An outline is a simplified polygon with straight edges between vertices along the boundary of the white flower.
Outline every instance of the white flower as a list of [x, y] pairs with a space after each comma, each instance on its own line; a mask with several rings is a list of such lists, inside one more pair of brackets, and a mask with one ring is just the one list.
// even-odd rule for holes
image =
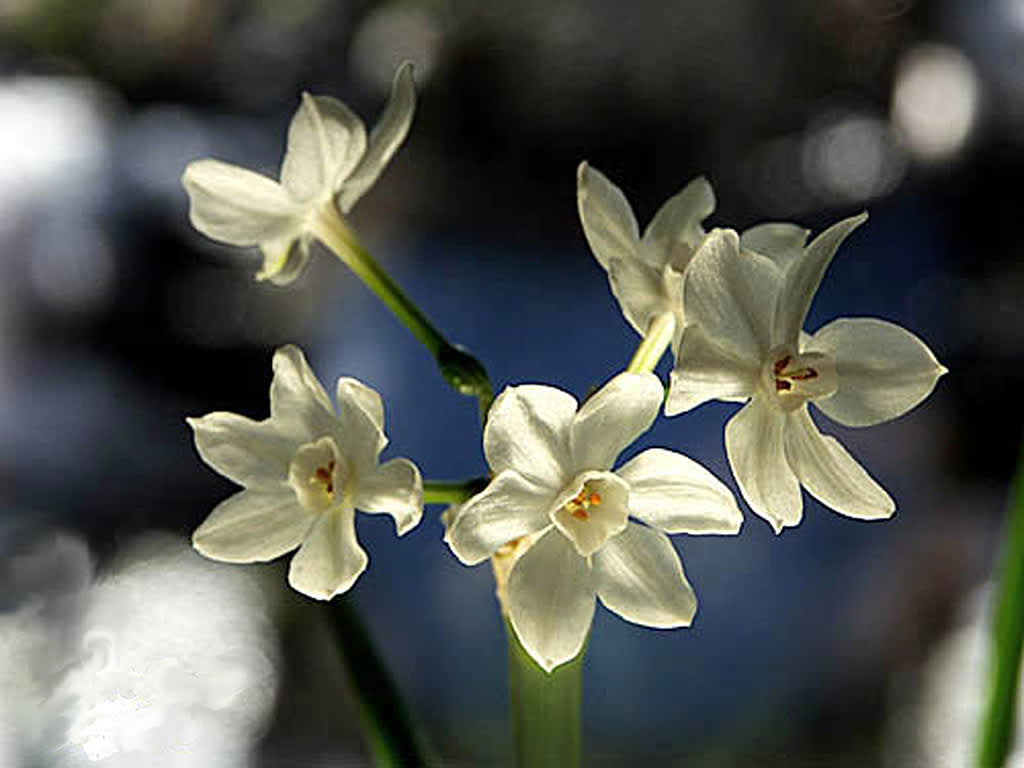
[[710, 399], [748, 403], [726, 424], [725, 441], [730, 465], [748, 505], [777, 530], [800, 523], [802, 513], [801, 485], [819, 501], [843, 514], [862, 519], [889, 518], [896, 508], [891, 498], [833, 437], [820, 434], [806, 407], [810, 401], [833, 420], [848, 426], [867, 426], [894, 419], [923, 401], [946, 371], [923, 342], [900, 326], [873, 318], [840, 318], [810, 336], [800, 331], [817, 287], [839, 244], [866, 218], [864, 214], [840, 221], [803, 248], [806, 232], [790, 225], [763, 225], [752, 239], [729, 230], [714, 230], [690, 263], [684, 291], [689, 320], [671, 379], [666, 416], [686, 411]]
[[705, 234], [701, 222], [714, 211], [715, 200], [711, 185], [703, 176], [695, 179], [660, 207], [641, 238], [635, 217], [623, 193], [602, 174], [584, 162], [579, 165], [577, 176], [577, 198], [579, 214], [587, 240], [597, 261], [607, 271], [611, 287], [627, 320], [641, 336], [646, 336], [654, 319], [669, 314], [675, 320], [674, 349], [685, 324], [682, 290], [684, 272]]
[[[644, 451], [614, 472], [610, 471], [619, 453], [650, 427], [662, 403], [663, 388], [655, 375], [624, 373], [615, 377], [580, 408], [572, 396], [551, 386], [525, 385], [507, 388], [493, 404], [484, 432], [484, 451], [495, 477], [486, 489], [463, 504], [445, 538], [461, 561], [471, 566], [497, 554], [512, 554], [506, 588], [509, 618], [518, 637], [531, 656], [547, 671], [577, 656], [590, 626], [597, 595], [610, 610], [635, 623], [662, 628], [689, 626], [696, 609], [696, 598], [684, 575], [679, 558], [665, 533], [737, 533], [743, 520], [731, 492], [703, 467], [686, 457], [660, 448]], [[516, 545], [527, 536], [528, 548]], [[630, 515], [645, 524], [630, 522]]]
[[274, 353], [270, 419], [258, 422], [233, 413], [217, 412], [189, 420], [200, 456], [216, 471], [246, 488], [218, 505], [193, 535], [193, 544], [202, 555], [224, 562], [247, 563], [270, 560], [299, 547], [289, 569], [289, 584], [310, 597], [326, 600], [349, 589], [367, 566], [368, 558], [355, 537], [355, 511], [392, 514], [399, 536], [415, 527], [422, 517], [422, 481], [418, 468], [407, 459], [394, 459], [379, 465], [377, 460], [386, 443], [383, 407], [379, 394], [354, 378], [339, 378], [337, 385], [337, 413], [298, 347], [284, 346]]
[[214, 240], [238, 246], [260, 246], [265, 262], [255, 277], [283, 285], [294, 281], [308, 262], [310, 242], [326, 218], [338, 222], [337, 209], [345, 215], [375, 181], [407, 135], [415, 105], [412, 66], [407, 62], [397, 70], [389, 102], [368, 138], [362, 121], [343, 103], [331, 97], [304, 95], [290, 126], [279, 182], [249, 170], [208, 158], [189, 163], [181, 179], [190, 198], [190, 220], [195, 228]]

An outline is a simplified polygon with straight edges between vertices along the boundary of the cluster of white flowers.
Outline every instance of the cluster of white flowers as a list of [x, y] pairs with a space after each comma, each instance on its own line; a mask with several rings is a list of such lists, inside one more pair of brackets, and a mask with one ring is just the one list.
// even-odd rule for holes
[[[698, 463], [674, 451], [650, 448], [613, 470], [618, 455], [651, 427], [660, 410], [671, 417], [712, 399], [746, 403], [725, 427], [725, 444], [730, 465], [746, 503], [778, 532], [802, 519], [801, 485], [823, 503], [850, 517], [887, 518], [896, 508], [891, 498], [834, 438], [822, 435], [810, 417], [808, 402], [845, 426], [866, 426], [898, 417], [925, 399], [945, 370], [919, 338], [892, 323], [870, 318], [838, 319], [809, 336], [801, 329], [818, 284], [838, 247], [867, 215], [842, 220], [806, 245], [808, 231], [792, 224], [768, 223], [742, 232], [702, 227], [716, 203], [708, 181], [698, 177], [662, 206], [641, 237], [626, 197], [607, 178], [584, 162], [578, 172], [578, 205], [584, 233], [627, 320], [652, 350], [645, 363], [617, 375], [581, 406], [572, 395], [552, 387], [532, 384], [507, 387], [494, 402], [485, 421], [483, 448], [493, 476], [484, 490], [446, 512], [446, 542], [463, 563], [495, 562], [503, 608], [526, 651], [548, 672], [581, 652], [598, 598], [626, 620], [657, 628], [688, 626], [696, 612], [696, 600], [668, 534], [736, 534], [743, 518], [731, 491]], [[211, 558], [232, 562], [267, 561], [299, 546], [288, 577], [294, 589], [327, 600], [351, 587], [368, 562], [354, 531], [354, 510], [392, 513], [400, 536], [420, 522], [423, 486], [417, 467], [404, 458], [377, 464], [385, 443], [382, 402], [375, 391], [350, 377], [338, 380], [337, 412], [297, 348], [285, 346], [275, 354], [270, 419], [258, 423], [227, 412], [190, 420], [200, 455], [216, 470], [246, 488], [218, 506], [193, 537], [198, 550]], [[342, 217], [377, 177], [408, 131], [414, 104], [410, 69], [405, 65], [396, 76], [392, 99], [368, 141], [361, 121], [337, 100], [306, 95], [291, 125], [280, 182], [211, 159], [191, 163], [184, 175], [194, 226], [214, 239], [237, 245], [259, 245], [266, 261], [258, 277], [288, 284], [307, 263], [311, 238], [348, 230]], [[676, 359], [667, 390], [651, 370], [668, 346]]]

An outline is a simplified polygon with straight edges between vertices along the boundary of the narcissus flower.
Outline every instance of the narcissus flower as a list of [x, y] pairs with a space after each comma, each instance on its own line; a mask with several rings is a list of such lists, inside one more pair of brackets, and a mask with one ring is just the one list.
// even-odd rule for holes
[[651, 426], [663, 399], [663, 388], [654, 374], [618, 374], [581, 407], [570, 394], [549, 386], [525, 385], [506, 388], [491, 408], [484, 433], [484, 451], [495, 477], [485, 490], [463, 503], [451, 522], [445, 539], [460, 560], [470, 566], [497, 555], [503, 567], [494, 569], [503, 583], [510, 622], [526, 650], [547, 672], [579, 654], [591, 623], [596, 597], [624, 619], [643, 625], [662, 628], [689, 626], [696, 609], [696, 599], [666, 533], [735, 534], [743, 521], [731, 492], [702, 466], [680, 454], [657, 448], [645, 451], [612, 472], [618, 454]]
[[803, 248], [806, 231], [784, 224], [764, 225], [753, 240], [726, 229], [711, 232], [689, 265], [684, 293], [690, 327], [684, 333], [665, 408], [666, 415], [678, 414], [711, 399], [747, 403], [726, 425], [725, 440], [730, 465], [747, 503], [778, 532], [802, 519], [801, 484], [817, 500], [843, 514], [862, 519], [888, 518], [896, 504], [834, 437], [820, 434], [807, 409], [811, 402], [826, 415], [845, 426], [868, 426], [899, 417], [927, 397], [946, 370], [922, 341], [898, 325], [874, 318], [838, 318], [810, 336], [800, 331], [817, 288], [840, 243], [868, 217], [864, 214], [840, 221]]
[[294, 282], [309, 260], [311, 240], [326, 229], [345, 227], [338, 213], [346, 215], [378, 177], [408, 133], [415, 105], [411, 63], [404, 63], [396, 73], [390, 100], [368, 138], [362, 121], [336, 98], [303, 94], [301, 104], [291, 122], [279, 182], [249, 170], [213, 159], [203, 159], [188, 164], [182, 180], [190, 199], [190, 220], [195, 228], [214, 240], [237, 246], [259, 246], [265, 262], [255, 277], [283, 285]]
[[705, 234], [701, 222], [714, 211], [715, 199], [710, 183], [703, 177], [698, 177], [663, 204], [640, 237], [636, 219], [623, 193], [601, 173], [584, 162], [579, 165], [577, 176], [577, 198], [579, 214], [586, 238], [597, 261], [607, 272], [613, 293], [619, 302], [625, 318], [642, 337], [648, 334], [653, 321], [668, 316], [674, 321], [674, 349], [685, 323], [682, 289], [684, 272]]
[[386, 445], [383, 404], [377, 392], [353, 378], [340, 378], [337, 383], [337, 412], [298, 347], [285, 346], [275, 352], [270, 396], [271, 418], [257, 422], [233, 413], [217, 412], [187, 420], [194, 431], [196, 448], [203, 460], [219, 473], [246, 488], [219, 504], [192, 536], [195, 548], [210, 559], [235, 563], [268, 561], [297, 548], [288, 575], [290, 586], [309, 597], [326, 600], [349, 589], [366, 567], [369, 559], [355, 537], [355, 511], [391, 514], [399, 536], [416, 527], [422, 517], [422, 481], [418, 467], [403, 457], [378, 464], [378, 457]]

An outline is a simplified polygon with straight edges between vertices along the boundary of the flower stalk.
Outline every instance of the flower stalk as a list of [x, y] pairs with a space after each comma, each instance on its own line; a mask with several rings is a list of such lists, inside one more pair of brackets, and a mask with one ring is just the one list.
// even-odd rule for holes
[[475, 478], [467, 481], [425, 481], [423, 487], [423, 504], [461, 504], [483, 489], [487, 483], [487, 478]]
[[676, 328], [675, 314], [671, 312], [665, 312], [655, 317], [652, 321], [644, 338], [638, 346], [626, 370], [631, 373], [646, 373], [653, 372], [664, 353], [669, 347]]
[[409, 766], [428, 766], [434, 762], [400, 695], [399, 691], [387, 669], [376, 653], [367, 629], [351, 597], [347, 595], [335, 600], [328, 612], [329, 622], [338, 645], [342, 661], [356, 701], [362, 728], [373, 763], [378, 768]]
[[976, 765], [980, 768], [999, 768], [1004, 765], [1013, 740], [1024, 629], [1024, 449], [1022, 451], [1010, 498], [1006, 530], [1004, 534], [998, 590], [995, 600], [991, 640], [987, 698], [981, 723], [979, 745]]
[[515, 764], [520, 768], [574, 768], [581, 765], [582, 753], [581, 713], [582, 709], [582, 671], [586, 645], [575, 658], [547, 673], [533, 660], [520, 643], [510, 623], [506, 620], [508, 647], [510, 706], [513, 720], [516, 760]]
[[379, 265], [369, 252], [362, 246], [355, 234], [342, 218], [334, 204], [330, 203], [321, 207], [313, 217], [310, 224], [311, 232], [347, 266], [351, 269], [428, 351], [435, 359], [443, 377], [458, 393], [477, 398], [483, 420], [493, 399], [493, 390], [485, 369], [479, 361], [463, 349], [448, 342], [417, 306]]

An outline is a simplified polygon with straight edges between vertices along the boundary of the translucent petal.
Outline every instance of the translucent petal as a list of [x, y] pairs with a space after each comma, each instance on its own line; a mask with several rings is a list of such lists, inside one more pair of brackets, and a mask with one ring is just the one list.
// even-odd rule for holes
[[447, 540], [454, 554], [465, 564], [474, 565], [489, 557], [499, 548], [506, 544], [550, 525], [549, 513], [552, 509], [558, 489], [540, 486], [512, 470], [505, 470], [498, 474], [484, 490], [464, 503], [448, 530]]
[[389, 101], [370, 134], [368, 146], [359, 164], [343, 184], [338, 199], [338, 205], [342, 213], [348, 213], [354, 205], [375, 182], [408, 134], [415, 108], [415, 93], [411, 62], [404, 62], [396, 72]]
[[681, 271], [685, 268], [686, 264], [677, 263], [672, 257], [677, 251], [676, 245], [681, 243], [687, 246], [687, 253], [695, 250], [706, 233], [700, 223], [714, 212], [715, 199], [711, 184], [703, 177], [698, 177], [689, 182], [684, 188], [661, 206], [644, 232], [643, 242], [650, 247], [643, 250], [650, 254], [662, 253], [662, 259], [653, 266], [661, 267], [671, 264]]
[[422, 478], [416, 465], [408, 459], [398, 458], [384, 463], [372, 475], [360, 478], [353, 502], [357, 509], [364, 512], [390, 514], [394, 519], [397, 533], [400, 537], [416, 526], [421, 521], [423, 504]]
[[287, 147], [281, 170], [281, 183], [296, 200], [307, 201], [321, 200], [336, 191], [357, 165], [366, 149], [366, 134], [362, 121], [341, 102], [331, 97], [315, 96], [303, 92], [302, 102], [289, 127]]
[[615, 472], [629, 487], [629, 507], [631, 515], [653, 527], [668, 533], [708, 534], [736, 534], [742, 525], [742, 516], [732, 492], [709, 471], [693, 460], [679, 453], [659, 448], [653, 448], [640, 453]]
[[734, 231], [715, 229], [707, 236], [691, 262], [685, 277], [684, 295], [687, 323], [700, 325], [709, 339], [731, 357], [758, 368], [770, 349], [770, 332], [775, 300], [781, 285], [781, 272], [769, 258], [748, 252], [740, 253], [738, 236]]
[[756, 390], [760, 367], [751, 360], [740, 358], [716, 345], [700, 326], [692, 325], [684, 328], [681, 344], [676, 354], [676, 366], [670, 374], [669, 392], [665, 405], [665, 416], [672, 416], [682, 413], [712, 399], [731, 401], [743, 400], [750, 397]]
[[579, 556], [569, 540], [553, 528], [523, 554], [512, 569], [508, 585], [509, 615], [513, 627], [523, 647], [544, 670], [549, 672], [557, 666], [574, 658], [581, 650], [590, 626], [595, 606], [591, 571], [585, 559]]
[[[311, 442], [320, 437], [335, 434], [336, 421], [327, 394], [309, 366], [301, 350], [293, 345], [287, 345], [276, 350], [273, 360], [274, 375], [270, 389], [271, 416], [281, 430], [298, 436], [300, 443]], [[344, 452], [343, 440], [337, 443]]]
[[298, 446], [295, 438], [281, 432], [272, 420], [254, 421], [234, 413], [214, 412], [199, 418], [187, 418], [187, 422], [193, 430], [196, 447], [202, 459], [217, 472], [242, 486], [253, 488], [272, 488], [286, 486], [289, 465]]
[[484, 432], [484, 451], [489, 465], [495, 474], [511, 468], [523, 476], [553, 490], [562, 487], [573, 474], [569, 451], [569, 429], [577, 408], [577, 402], [571, 395], [556, 388], [542, 385], [520, 385], [506, 388], [495, 401], [490, 410]]
[[768, 222], [746, 229], [740, 236], [740, 245], [742, 249], [753, 251], [768, 257], [783, 270], [803, 256], [803, 250], [810, 231], [794, 224], [781, 222]]
[[769, 406], [759, 398], [755, 398], [730, 419], [726, 427], [725, 434], [726, 449], [731, 469], [745, 499], [754, 512], [769, 522], [777, 534], [785, 527], [798, 525], [802, 517], [802, 501], [798, 479], [788, 465], [785, 450], [786, 417], [782, 412]]
[[605, 606], [625, 619], [640, 625], [657, 628], [669, 628], [689, 626], [697, 609], [696, 597], [684, 574], [678, 555], [665, 534], [632, 522], [623, 532], [609, 540], [605, 546], [593, 556], [593, 576], [598, 595]]
[[607, 268], [612, 291], [619, 303], [624, 316], [630, 324], [640, 335], [644, 336], [653, 317], [664, 312], [673, 311], [662, 272], [643, 261], [630, 258], [616, 258], [611, 261]]
[[583, 162], [577, 169], [577, 200], [579, 213], [586, 238], [597, 261], [606, 271], [613, 259], [637, 259], [639, 236], [637, 223], [628, 202], [620, 189], [609, 181], [602, 173]]
[[192, 535], [193, 546], [204, 556], [223, 562], [244, 563], [269, 561], [297, 547], [303, 541], [314, 522], [316, 516], [300, 507], [290, 488], [284, 488], [275, 492], [254, 489], [238, 492], [219, 504]]
[[190, 163], [183, 174], [182, 181], [190, 200], [189, 218], [192, 224], [197, 230], [217, 241], [239, 246], [250, 246], [269, 241], [298, 236], [306, 209], [294, 202], [284, 188], [276, 182], [264, 176], [240, 167], [210, 159], [205, 159]]
[[660, 380], [652, 373], [621, 373], [613, 378], [584, 403], [572, 421], [570, 432], [570, 443], [575, 471], [610, 469], [619, 453], [650, 428], [658, 414], [665, 393]]
[[795, 349], [799, 341], [799, 335], [811, 303], [822, 278], [836, 251], [849, 234], [867, 219], [867, 212], [838, 222], [817, 236], [798, 259], [786, 269], [785, 276], [775, 312], [772, 335], [772, 346], [787, 346]]
[[348, 590], [365, 569], [368, 563], [368, 557], [357, 541], [354, 525], [354, 509], [341, 507], [319, 516], [308, 537], [292, 560], [288, 577], [289, 583], [295, 590], [314, 599], [327, 600]]
[[873, 318], [841, 318], [821, 328], [807, 343], [807, 349], [827, 353], [835, 359], [838, 378], [838, 389], [832, 397], [813, 401], [827, 416], [847, 426], [868, 426], [896, 418], [916, 406], [931, 393], [940, 377], [948, 371], [918, 337], [898, 325]]
[[791, 467], [804, 487], [822, 503], [845, 515], [862, 519], [878, 519], [890, 517], [895, 510], [895, 503], [887, 493], [842, 446], [834, 437], [821, 435], [813, 422], [805, 406], [789, 414], [786, 438], [786, 454]]
[[348, 377], [340, 377], [337, 382], [336, 389], [336, 399], [339, 411], [352, 407], [357, 407], [363, 410], [370, 418], [375, 426], [383, 432], [385, 426], [383, 401], [379, 393], [356, 378]]
[[284, 286], [291, 284], [300, 276], [305, 269], [311, 257], [309, 236], [302, 235], [297, 238], [286, 237], [282, 239], [263, 243], [260, 247], [264, 257], [264, 262], [260, 271], [255, 276], [257, 280], [268, 280], [275, 285]]

